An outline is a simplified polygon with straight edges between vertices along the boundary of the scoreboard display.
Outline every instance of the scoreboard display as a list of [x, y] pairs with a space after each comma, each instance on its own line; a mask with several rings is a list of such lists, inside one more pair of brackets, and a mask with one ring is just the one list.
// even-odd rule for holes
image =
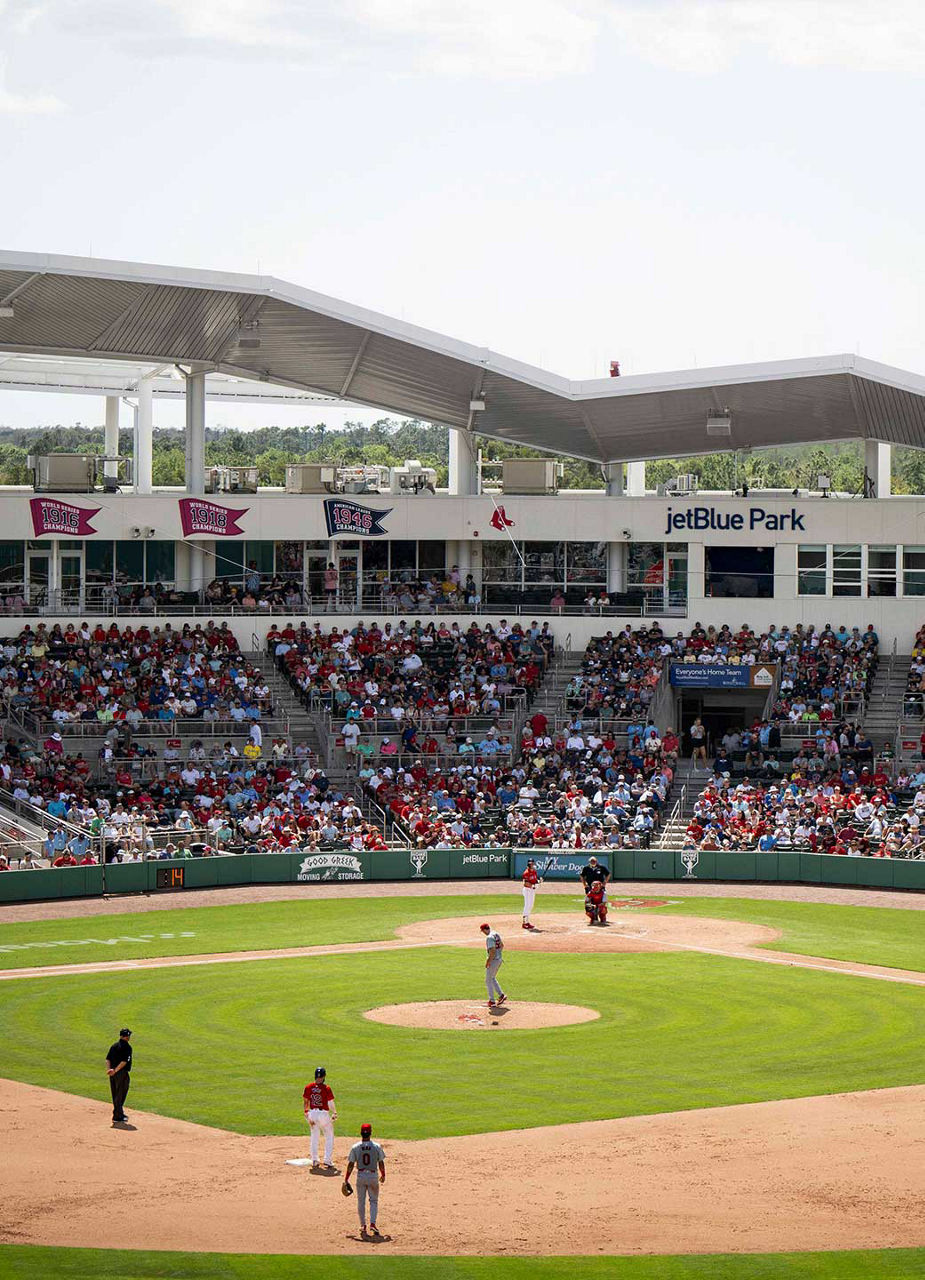
[[181, 889], [185, 887], [185, 866], [157, 866], [156, 871], [156, 889], [160, 890]]

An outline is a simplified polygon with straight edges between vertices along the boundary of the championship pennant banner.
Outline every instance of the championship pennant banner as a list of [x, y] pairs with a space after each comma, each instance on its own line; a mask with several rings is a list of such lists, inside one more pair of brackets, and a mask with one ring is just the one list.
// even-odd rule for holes
[[250, 509], [233, 509], [198, 498], [184, 498], [178, 500], [182, 527], [184, 537], [199, 534], [221, 537], [241, 535], [244, 531], [237, 523]]
[[352, 502], [339, 499], [324, 499], [324, 509], [328, 536], [332, 537], [341, 534], [370, 537], [383, 536], [386, 532], [382, 522], [392, 509], [377, 510]]
[[35, 536], [60, 535], [71, 538], [81, 538], [98, 532], [89, 521], [99, 512], [101, 508], [83, 508], [52, 498], [32, 498], [29, 503]]

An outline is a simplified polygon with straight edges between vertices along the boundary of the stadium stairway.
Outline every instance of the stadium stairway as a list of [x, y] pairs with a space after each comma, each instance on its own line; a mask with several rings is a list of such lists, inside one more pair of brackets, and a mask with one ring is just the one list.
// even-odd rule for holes
[[912, 659], [910, 655], [892, 655], [882, 659], [875, 676], [864, 714], [864, 728], [869, 735], [876, 750], [880, 750], [884, 742], [894, 745], [902, 718], [903, 700]]

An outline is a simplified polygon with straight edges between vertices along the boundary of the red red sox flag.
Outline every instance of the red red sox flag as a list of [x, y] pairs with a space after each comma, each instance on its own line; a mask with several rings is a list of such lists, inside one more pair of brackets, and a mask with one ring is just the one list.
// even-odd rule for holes
[[237, 522], [247, 513], [248, 509], [233, 509], [198, 498], [184, 498], [178, 500], [184, 538], [196, 534], [206, 534], [212, 536], [236, 536], [244, 532]]
[[501, 533], [508, 528], [514, 526], [515, 522], [507, 517], [504, 506], [497, 506], [491, 517], [489, 522], [491, 526]]
[[83, 508], [52, 498], [32, 498], [30, 502], [31, 514], [35, 536], [58, 534], [73, 538], [81, 538], [98, 532], [89, 521], [99, 512], [101, 508]]

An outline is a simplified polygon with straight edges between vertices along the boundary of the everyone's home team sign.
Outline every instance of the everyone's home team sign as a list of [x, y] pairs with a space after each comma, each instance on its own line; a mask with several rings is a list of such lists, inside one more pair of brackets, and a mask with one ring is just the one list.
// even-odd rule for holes
[[324, 499], [324, 509], [328, 536], [332, 537], [343, 534], [351, 536], [383, 536], [386, 532], [382, 522], [392, 509], [377, 510], [349, 501], [337, 498]]

